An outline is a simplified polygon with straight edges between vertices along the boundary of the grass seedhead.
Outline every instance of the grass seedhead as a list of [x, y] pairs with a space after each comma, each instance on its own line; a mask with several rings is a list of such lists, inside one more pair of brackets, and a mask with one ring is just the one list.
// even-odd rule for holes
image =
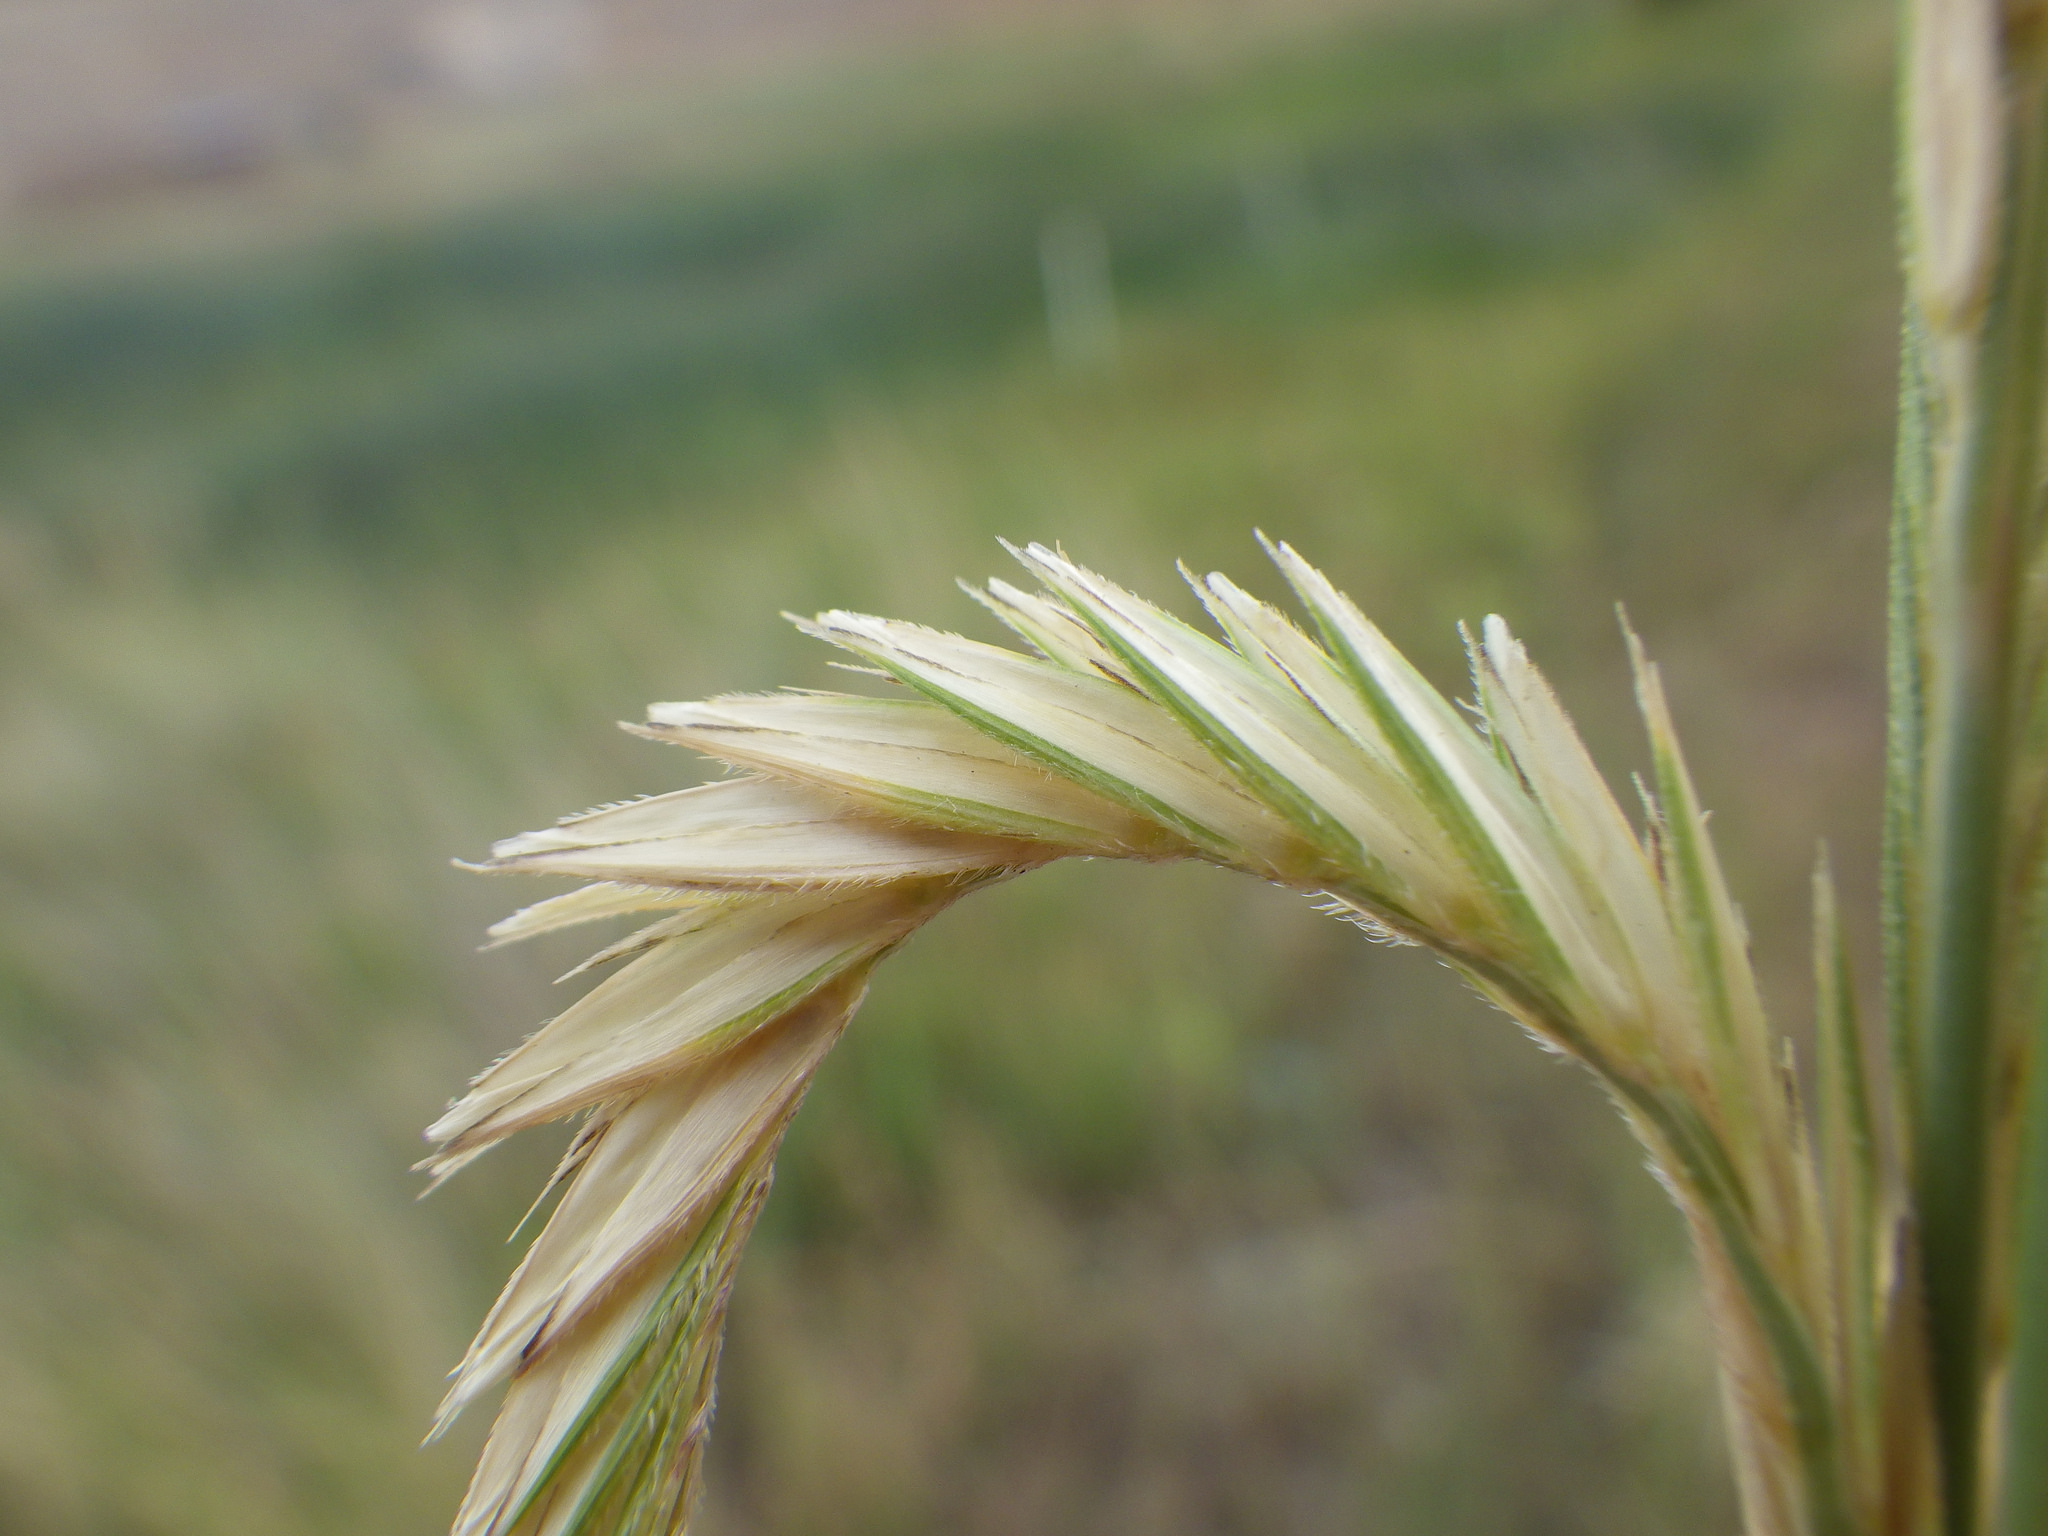
[[[1049, 549], [1017, 551], [1043, 591], [992, 583], [980, 596], [1040, 651], [1038, 658], [895, 621], [833, 612], [803, 626], [908, 685], [909, 696], [886, 699], [799, 693], [653, 706], [643, 733], [717, 758], [744, 776], [598, 811], [497, 845], [486, 870], [583, 875], [596, 883], [507, 920], [500, 939], [637, 910], [657, 921], [598, 956], [625, 966], [485, 1074], [432, 1130], [439, 1173], [526, 1125], [583, 1113], [559, 1205], [459, 1370], [449, 1414], [501, 1378], [514, 1383], [460, 1529], [478, 1535], [613, 1528], [577, 1522], [672, 1518], [696, 1472], [724, 1290], [781, 1130], [877, 962], [918, 926], [966, 892], [1061, 857], [1199, 858], [1294, 887], [1394, 936], [1433, 948], [1523, 1026], [1593, 1071], [1642, 1140], [1694, 1232], [1718, 1326], [1750, 1526], [1771, 1536], [1843, 1536], [1881, 1503], [1882, 1458], [1836, 1422], [1843, 1391], [1881, 1405], [1891, 1391], [1882, 1300], [1852, 1264], [1882, 1247], [1880, 1201], [1841, 1164], [1875, 1142], [1861, 1056], [1830, 1058], [1820, 1175], [1809, 1152], [1802, 1092], [1759, 1005], [1742, 927], [1720, 873], [1652, 666], [1637, 660], [1657, 782], [1646, 833], [1631, 826], [1549, 688], [1500, 619], [1488, 619], [1472, 652], [1478, 706], [1469, 720], [1297, 553], [1270, 548], [1324, 636], [1320, 642], [1219, 574], [1192, 580], [1223, 634], [1213, 639]], [[1826, 1027], [1860, 1042], [1843, 1002]]]
[[1652, 769], [1639, 825], [1622, 810], [1545, 680], [1498, 617], [1468, 640], [1477, 702], [1461, 714], [1328, 579], [1284, 543], [1265, 546], [1306, 612], [1306, 628], [1217, 573], [1187, 578], [1221, 633], [1213, 637], [1039, 544], [1011, 551], [1041, 590], [996, 580], [969, 592], [1030, 647], [1032, 655], [897, 621], [837, 611], [798, 624], [907, 690], [886, 700], [806, 692], [653, 706], [641, 734], [693, 748], [742, 776], [590, 813], [497, 845], [484, 869], [591, 880], [494, 928], [499, 943], [600, 918], [642, 913], [652, 924], [592, 958], [621, 969], [483, 1074], [429, 1131], [439, 1179], [522, 1127], [585, 1117], [555, 1181], [562, 1196], [456, 1372], [441, 1423], [501, 1382], [507, 1394], [456, 1528], [458, 1536], [649, 1536], [682, 1530], [698, 1482], [726, 1298], [786, 1126], [881, 960], [926, 920], [971, 891], [1065, 857], [1204, 860], [1298, 890], [1376, 935], [1430, 947], [1535, 1038], [1584, 1065], [1622, 1113], [1685, 1218], [1715, 1328], [1732, 1450], [1748, 1536], [2041, 1536], [2048, 1528], [2048, 689], [2048, 567], [2041, 421], [2048, 404], [2048, 18], [2038, 0], [1912, 0], [1907, 21], [1905, 196], [1907, 307], [1892, 577], [1892, 699], [1884, 857], [1885, 1020], [1865, 1021], [1825, 861], [1814, 875], [1815, 1021], [1808, 1056], [1769, 1018], [1657, 669], [1628, 635]]

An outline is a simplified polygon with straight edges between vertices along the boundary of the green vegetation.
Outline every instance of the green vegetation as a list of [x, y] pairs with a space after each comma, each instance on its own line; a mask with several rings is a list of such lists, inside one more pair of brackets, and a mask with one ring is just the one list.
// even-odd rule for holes
[[[474, 957], [477, 935], [526, 893], [442, 869], [442, 855], [688, 770], [679, 757], [593, 729], [651, 700], [832, 676], [770, 614], [840, 604], [969, 623], [931, 595], [992, 564], [991, 535], [1068, 537], [1090, 561], [1158, 590], [1168, 556], [1244, 569], [1250, 523], [1292, 538], [1425, 660], [1449, 662], [1450, 620], [1501, 607], [1544, 657], [1607, 761], [1629, 760], [1614, 596], [1664, 659], [1766, 970], [1802, 1013], [1804, 850], [1826, 831], [1852, 896], [1870, 885], [1879, 565], [1893, 359], [1885, 18], [1857, 6], [1510, 6], [1384, 17], [1196, 53], [1135, 32], [909, 59], [734, 100], [754, 152], [691, 156], [427, 219], [408, 213], [208, 259], [18, 279], [0, 295], [0, 1224], [0, 1511], [21, 1532], [434, 1531], [453, 1509], [481, 1423], [421, 1456], [408, 1450], [510, 1256], [501, 1244], [549, 1149], [507, 1148], [423, 1208], [408, 1203], [417, 1131], [471, 1070], [556, 1007], [544, 983], [580, 950]], [[799, 1122], [736, 1301], [705, 1531], [1694, 1531], [1731, 1523], [1680, 1236], [1592, 1092], [1526, 1053], [1428, 964], [1204, 871], [1052, 871], [951, 914], [893, 966]], [[1114, 367], [1062, 368], [1046, 346], [1040, 233], [1071, 209], [1102, 227], [1121, 309]]]

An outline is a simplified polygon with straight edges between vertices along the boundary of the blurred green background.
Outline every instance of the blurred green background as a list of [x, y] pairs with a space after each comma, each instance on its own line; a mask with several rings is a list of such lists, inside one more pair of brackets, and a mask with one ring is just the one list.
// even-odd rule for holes
[[[485, 1423], [415, 1451], [447, 1370], [514, 1260], [503, 1242], [561, 1143], [531, 1135], [417, 1205], [417, 1131], [471, 1074], [563, 1004], [549, 983], [586, 945], [477, 955], [483, 927], [543, 891], [452, 871], [447, 859], [586, 805], [691, 782], [705, 767], [610, 729], [652, 700], [837, 678], [776, 613], [853, 606], [989, 633], [950, 581], [1000, 568], [994, 537], [1047, 540], [1153, 595], [1172, 596], [1176, 556], [1266, 591], [1253, 526], [1301, 546], [1449, 687], [1458, 681], [1456, 621], [1504, 611], [1547, 665], [1619, 784], [1638, 762], [1612, 606], [1623, 601], [1666, 670], [1778, 1006], [1803, 1016], [1804, 874], [1818, 836], [1868, 896], [1881, 703], [1881, 573], [1895, 310], [1889, 228], [1889, 8], [1862, 0], [1569, 0], [1037, 8], [1022, 1], [672, 84], [571, 91], [398, 128], [261, 174], [24, 206], [0, 226], [0, 1529], [10, 1536], [421, 1533], [445, 1528]], [[1414, 953], [1382, 950], [1281, 893], [1200, 869], [1052, 869], [950, 912], [891, 963], [799, 1121], [734, 1303], [703, 1536], [1704, 1533], [1734, 1530], [1708, 1350], [1676, 1224], [1598, 1095]]]

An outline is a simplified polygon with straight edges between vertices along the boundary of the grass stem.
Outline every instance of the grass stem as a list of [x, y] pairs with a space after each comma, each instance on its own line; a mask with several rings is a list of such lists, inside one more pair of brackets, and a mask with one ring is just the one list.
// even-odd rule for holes
[[1955, 1536], [1972, 1536], [1982, 1523], [1983, 1401], [1992, 1362], [1987, 1339], [1993, 1060], [2000, 1033], [2001, 970], [2012, 914], [2002, 902], [2012, 757], [2019, 590], [2038, 470], [2044, 334], [2048, 321], [2048, 159], [2038, 70], [2029, 58], [2003, 66], [2004, 200], [1991, 233], [1989, 287], [1980, 307], [1932, 322], [1927, 363], [1931, 390], [1928, 503], [1902, 518], [1903, 537], [1922, 541], [1898, 562], [1906, 580], [1921, 583], [1917, 600], [1902, 604], [1925, 693], [1918, 799], [1917, 889], [1894, 888], [1895, 898], [1922, 904], [1904, 926], [1921, 953], [1908, 962], [1925, 983], [1909, 991], [1905, 1057], [1912, 1089], [1916, 1203], [1920, 1216], [1947, 1528]]

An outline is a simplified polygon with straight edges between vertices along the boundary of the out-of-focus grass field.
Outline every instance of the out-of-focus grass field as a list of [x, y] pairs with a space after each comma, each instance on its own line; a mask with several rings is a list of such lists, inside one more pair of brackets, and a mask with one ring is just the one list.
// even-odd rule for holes
[[[417, 1129], [471, 1073], [562, 1004], [547, 983], [582, 947], [477, 955], [482, 927], [540, 892], [450, 870], [496, 836], [707, 771], [609, 728], [650, 700], [838, 678], [776, 612], [850, 605], [987, 632], [949, 580], [997, 568], [994, 535], [1046, 539], [1158, 595], [1177, 556], [1254, 579], [1254, 525], [1297, 542], [1446, 682], [1456, 679], [1455, 620], [1502, 610], [1523, 629], [1619, 777], [1637, 764], [1611, 604], [1620, 598], [1661, 658], [1782, 1006], [1804, 1011], [1802, 882], [1817, 835], [1866, 889], [1876, 780], [1881, 560], [1893, 339], [1885, 8], [1851, 0], [1487, 1], [1260, 26], [1103, 24], [965, 38], [684, 100], [606, 106], [636, 155], [475, 173], [466, 198], [398, 186], [345, 219], [198, 222], [85, 260], [53, 238], [19, 247], [0, 284], [0, 1527], [12, 1536], [431, 1533], [452, 1513], [483, 1423], [416, 1453], [441, 1381], [514, 1257], [502, 1244], [560, 1143], [529, 1137], [416, 1206]], [[1067, 866], [976, 899], [893, 959], [798, 1123], [734, 1305], [705, 1536], [1175, 1536], [1199, 1532], [1641, 1536], [1733, 1530], [1707, 1354], [1676, 1225], [1598, 1096], [1413, 954], [1384, 951], [1279, 893], [1203, 871]], [[1039, 261], [1044, 230], [1101, 229], [1118, 299], [1116, 360], [1063, 365], [1049, 344]]]

